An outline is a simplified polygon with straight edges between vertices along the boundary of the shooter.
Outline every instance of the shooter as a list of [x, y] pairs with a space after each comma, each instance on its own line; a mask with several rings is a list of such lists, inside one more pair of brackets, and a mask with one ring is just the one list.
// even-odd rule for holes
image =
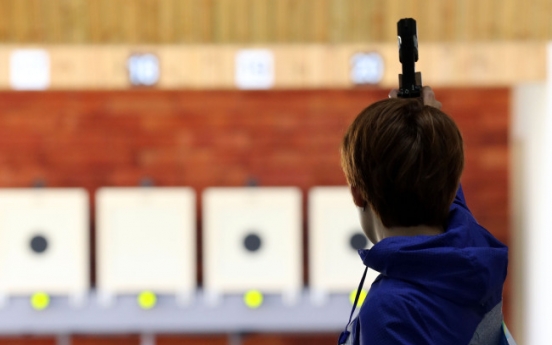
[[[404, 19], [398, 22], [399, 38], [399, 56], [403, 67], [399, 89], [391, 92], [390, 98], [376, 102], [361, 112], [349, 127], [342, 141], [341, 152], [342, 167], [351, 190], [353, 200], [359, 211], [361, 227], [374, 246], [367, 250], [358, 250], [364, 265], [380, 273], [373, 283], [357, 317], [352, 319], [354, 308], [345, 331], [340, 335], [339, 344], [369, 345], [421, 344], [428, 345], [456, 344], [485, 345], [515, 344], [512, 339], [509, 344], [507, 329], [503, 326], [502, 303], [502, 291], [508, 264], [508, 248], [478, 224], [467, 206], [460, 183], [464, 162], [463, 138], [452, 118], [440, 110], [441, 105], [430, 88], [421, 86], [421, 74], [417, 81], [414, 65], [418, 58], [416, 24], [413, 19]], [[362, 289], [366, 270], [358, 290]]]

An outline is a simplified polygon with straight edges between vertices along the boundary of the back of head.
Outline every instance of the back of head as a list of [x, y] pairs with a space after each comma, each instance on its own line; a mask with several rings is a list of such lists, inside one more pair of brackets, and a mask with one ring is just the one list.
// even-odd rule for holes
[[457, 189], [464, 163], [463, 144], [461, 135], [454, 121], [439, 109], [422, 104], [421, 100], [411, 99], [391, 98], [374, 103], [361, 112], [347, 130], [341, 148], [342, 166], [349, 184], [357, 188], [362, 196], [371, 206], [386, 227], [423, 225], [436, 226], [443, 224]]

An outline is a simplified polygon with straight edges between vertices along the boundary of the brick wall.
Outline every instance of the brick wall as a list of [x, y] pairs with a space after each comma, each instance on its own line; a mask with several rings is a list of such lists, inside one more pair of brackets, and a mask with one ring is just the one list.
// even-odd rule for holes
[[[151, 178], [157, 186], [193, 186], [199, 195], [206, 186], [240, 186], [253, 179], [265, 186], [298, 186], [305, 191], [315, 185], [341, 185], [345, 183], [339, 164], [339, 142], [347, 126], [362, 109], [373, 101], [386, 97], [387, 90], [359, 89], [354, 90], [282, 91], [256, 92], [222, 91], [149, 91], [145, 90], [106, 92], [0, 92], [0, 187], [20, 187], [43, 181], [50, 187], [86, 187], [91, 194], [100, 186], [137, 186], [142, 178]], [[479, 222], [504, 242], [509, 243], [508, 188], [508, 138], [510, 93], [508, 89], [440, 89], [435, 91], [443, 104], [443, 109], [455, 119], [463, 133], [466, 150], [466, 165], [463, 181], [467, 202]], [[255, 335], [244, 339], [246, 344], [334, 343], [335, 335], [299, 336]], [[0, 338], [0, 344], [45, 344], [51, 341], [47, 338]], [[74, 344], [120, 343], [121, 338], [73, 337]], [[225, 337], [203, 338], [202, 343], [211, 345], [226, 343]], [[180, 343], [186, 338], [165, 336], [158, 343]], [[508, 282], [505, 291], [505, 312], [508, 320], [510, 291]], [[124, 343], [138, 344], [138, 337], [126, 337]], [[202, 252], [197, 256], [200, 268]], [[201, 269], [197, 277], [201, 283]]]

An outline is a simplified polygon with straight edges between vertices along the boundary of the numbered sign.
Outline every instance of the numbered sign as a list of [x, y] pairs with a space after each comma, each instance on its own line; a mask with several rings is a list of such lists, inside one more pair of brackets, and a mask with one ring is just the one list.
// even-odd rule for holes
[[84, 189], [2, 189], [0, 193], [0, 293], [10, 295], [22, 294], [27, 295], [40, 291], [52, 294], [72, 295], [85, 293], [89, 288], [89, 232], [88, 195]]
[[379, 84], [383, 78], [384, 72], [384, 62], [382, 57], [379, 53], [373, 52], [365, 52], [361, 53], [357, 53], [352, 56], [350, 60], [350, 77], [353, 84]]
[[129, 57], [127, 64], [129, 79], [131, 84], [135, 86], [153, 86], [159, 81], [160, 73], [159, 58], [153, 54], [134, 54]]
[[131, 294], [149, 290], [159, 293], [180, 294], [188, 294], [196, 288], [196, 221], [195, 194], [191, 188], [165, 188], [143, 187], [141, 188], [101, 188], [97, 193], [96, 199], [97, 207], [97, 283], [100, 291], [115, 294]]
[[272, 51], [259, 49], [238, 50], [235, 59], [235, 76], [236, 86], [241, 89], [268, 89], [272, 87], [274, 83], [274, 57]]
[[204, 278], [204, 286], [206, 290], [221, 293], [240, 293], [254, 288], [267, 293], [283, 293], [300, 290], [302, 285], [301, 214], [301, 191], [295, 188], [243, 187], [245, 188], [209, 188], [203, 194]]
[[[310, 287], [315, 290], [327, 292], [340, 292], [347, 293], [357, 288], [365, 266], [358, 254], [358, 249], [365, 249], [371, 247], [371, 243], [364, 234], [360, 225], [358, 210], [354, 204], [349, 187], [314, 187], [309, 192], [308, 206], [309, 228], [309, 277]], [[370, 269], [364, 285], [368, 288], [378, 274]]]
[[10, 58], [10, 84], [13, 89], [18, 90], [42, 90], [47, 89], [50, 85], [50, 58], [47, 51], [39, 49], [21, 49], [12, 51]]

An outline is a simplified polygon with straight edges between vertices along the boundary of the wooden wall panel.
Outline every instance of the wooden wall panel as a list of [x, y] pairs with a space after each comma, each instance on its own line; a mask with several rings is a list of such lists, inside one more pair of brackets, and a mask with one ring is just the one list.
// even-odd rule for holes
[[[193, 186], [199, 195], [207, 186], [240, 186], [254, 178], [263, 186], [298, 186], [305, 192], [314, 185], [343, 185], [345, 181], [339, 163], [339, 144], [344, 131], [357, 114], [371, 102], [387, 97], [387, 90], [375, 89], [349, 90], [269, 91], [165, 91], [143, 90], [104, 92], [0, 92], [0, 187], [29, 187], [35, 180], [44, 180], [49, 187], [85, 187], [92, 193], [101, 186], [135, 186], [145, 177], [152, 178], [157, 186]], [[509, 148], [508, 141], [510, 92], [507, 88], [471, 89], [448, 88], [435, 90], [445, 110], [456, 120], [464, 136], [466, 151], [466, 167], [462, 179], [468, 204], [479, 222], [505, 243], [509, 243], [509, 215], [508, 170]], [[510, 319], [510, 285], [508, 281], [505, 291], [505, 314]], [[200, 270], [202, 252], [198, 256]], [[201, 269], [198, 278], [201, 282]]]
[[0, 42], [19, 43], [249, 43], [338, 43], [361, 42], [394, 42], [396, 38], [396, 23], [399, 18], [414, 17], [419, 21], [419, 34], [422, 41], [441, 41], [538, 40], [549, 40], [552, 36], [552, 25], [549, 19], [552, 0], [421, 0], [405, 2], [401, 0], [158, 0], [47, 0], [0, 0]]
[[[188, 89], [236, 89], [236, 56], [245, 46], [234, 45], [66, 45], [27, 46], [27, 48], [43, 48], [50, 57], [50, 79], [49, 90], [121, 90], [135, 88], [129, 80], [128, 59], [132, 54], [147, 53], [156, 55], [159, 60], [160, 75], [157, 83], [150, 88], [169, 90]], [[436, 87], [503, 87], [525, 83], [544, 82], [546, 75], [546, 42], [495, 42], [491, 43], [420, 43], [420, 58], [415, 68], [422, 72], [424, 85]], [[374, 43], [370, 44], [298, 45], [267, 45], [254, 47], [270, 50], [274, 57], [274, 82], [271, 89], [343, 89], [356, 87], [351, 78], [351, 58], [359, 52], [377, 52], [383, 60], [382, 75], [377, 87], [387, 88], [398, 87], [398, 75], [401, 71], [396, 43]], [[11, 55], [23, 46], [15, 45], [0, 45], [0, 90], [12, 90], [10, 78]]]

